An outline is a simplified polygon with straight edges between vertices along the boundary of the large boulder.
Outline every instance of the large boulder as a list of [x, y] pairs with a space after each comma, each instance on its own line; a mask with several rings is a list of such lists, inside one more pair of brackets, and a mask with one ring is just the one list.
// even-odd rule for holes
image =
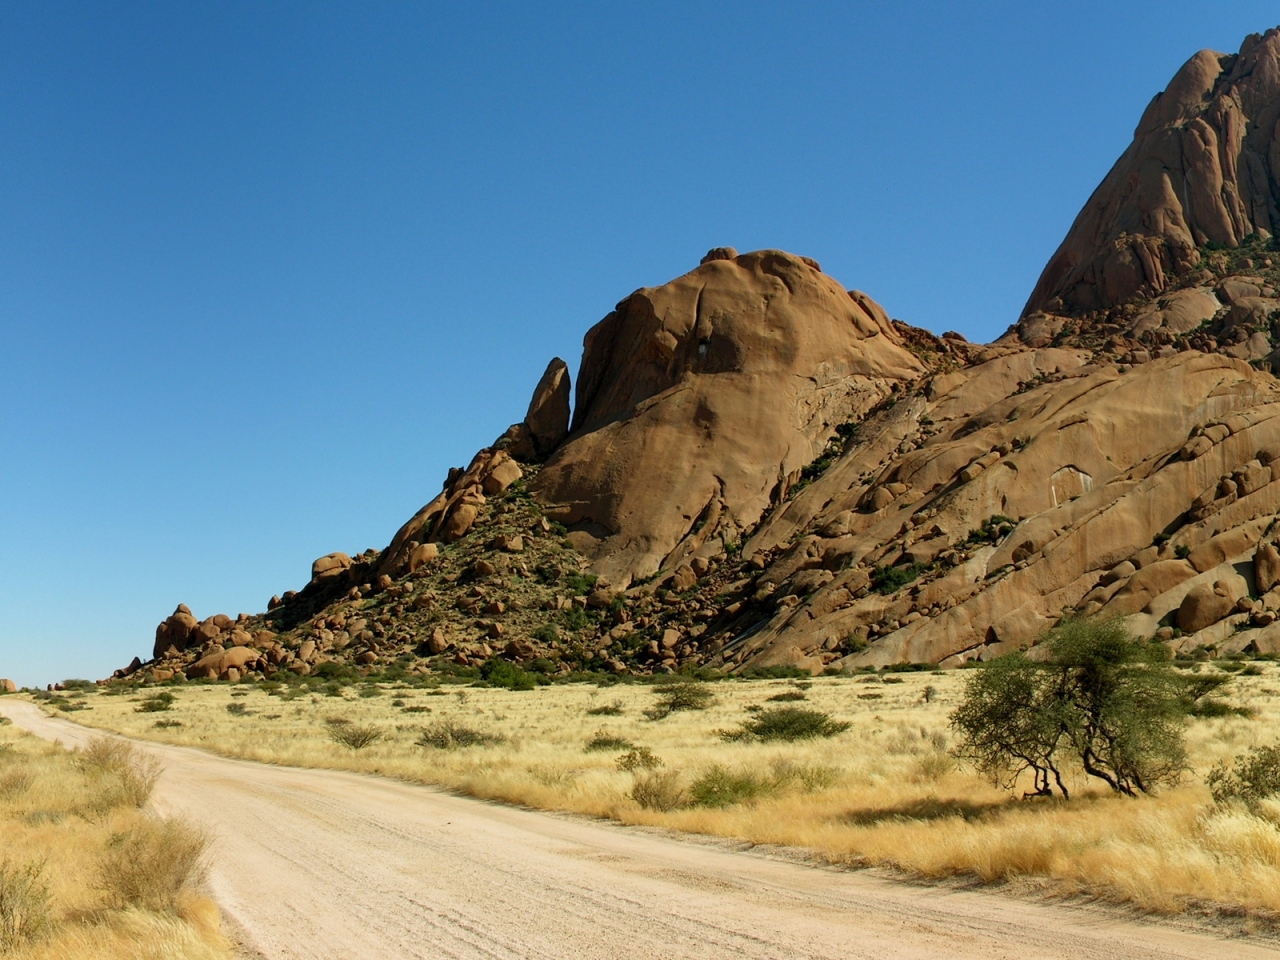
[[160, 623], [156, 629], [153, 651], [153, 657], [162, 657], [170, 646], [180, 652], [187, 648], [199, 623], [185, 604], [180, 604], [173, 614]]
[[1210, 243], [1232, 248], [1250, 235], [1279, 233], [1280, 148], [1275, 138], [1280, 106], [1280, 30], [1248, 37], [1235, 56], [1202, 49], [1179, 70], [1167, 88], [1153, 99], [1140, 120], [1133, 141], [1091, 197], [1042, 274], [1024, 309], [1024, 318], [1041, 311], [1074, 313], [1118, 306], [1138, 295], [1159, 296], [1174, 286], [1174, 278], [1188, 274], [1200, 261], [1199, 249]]
[[556, 448], [568, 434], [570, 418], [570, 379], [567, 364], [557, 356], [549, 364], [535, 389], [524, 421], [537, 452], [544, 456]]
[[1191, 589], [1186, 595], [1177, 612], [1178, 627], [1185, 633], [1195, 633], [1223, 619], [1235, 610], [1237, 598], [1228, 581], [1220, 580], [1212, 584], [1201, 584]]
[[186, 672], [189, 678], [198, 678], [217, 679], [225, 676], [228, 670], [233, 669], [241, 671], [247, 666], [263, 658], [263, 654], [254, 647], [242, 646], [224, 651], [210, 654], [196, 661]]
[[312, 581], [317, 582], [331, 580], [344, 575], [351, 567], [353, 562], [350, 556], [342, 552], [335, 552], [319, 558], [312, 563]]
[[820, 453], [838, 424], [867, 411], [902, 384], [919, 378], [924, 367], [905, 347], [883, 309], [862, 294], [848, 292], [809, 260], [772, 249], [707, 262], [675, 281], [634, 293], [586, 334], [571, 436], [557, 449], [532, 485], [550, 517], [567, 525], [598, 572], [619, 585], [659, 570], [684, 541], [729, 538], [750, 527]]

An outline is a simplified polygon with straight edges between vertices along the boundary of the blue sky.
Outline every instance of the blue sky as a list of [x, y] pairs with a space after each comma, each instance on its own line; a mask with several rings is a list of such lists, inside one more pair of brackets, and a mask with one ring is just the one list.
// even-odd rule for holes
[[73, 4], [42, 2], [0, 6], [0, 673], [28, 684], [104, 674], [149, 650], [155, 624], [183, 601], [199, 615], [261, 611], [271, 593], [302, 586], [316, 555], [384, 546], [400, 523], [438, 491], [444, 475], [520, 417], [547, 359], [560, 354], [576, 369], [583, 333], [628, 292], [687, 272], [710, 246], [779, 247], [815, 258], [844, 285], [865, 290], [906, 322], [989, 341], [1011, 323], [1080, 206], [1128, 142], [1142, 109], [1187, 58], [1203, 46], [1227, 51], [1280, 18], [1271, 3], [362, 4]]

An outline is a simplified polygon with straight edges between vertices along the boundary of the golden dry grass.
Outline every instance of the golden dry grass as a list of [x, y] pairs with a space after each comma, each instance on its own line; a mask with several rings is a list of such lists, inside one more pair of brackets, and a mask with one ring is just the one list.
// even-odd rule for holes
[[[47, 890], [48, 925], [35, 939], [20, 938], [4, 956], [29, 960], [99, 960], [155, 958], [169, 960], [223, 960], [231, 955], [229, 945], [220, 933], [217, 907], [177, 881], [166, 897], [152, 897], [153, 910], [141, 909], [118, 886], [119, 871], [111, 863], [111, 851], [129, 847], [158, 829], [186, 831], [181, 823], [153, 820], [138, 808], [150, 789], [143, 781], [150, 772], [126, 753], [105, 748], [76, 755], [24, 733], [7, 723], [0, 725], [0, 813], [4, 842], [0, 858], [12, 871], [38, 865], [40, 876], [33, 895], [25, 898], [38, 914], [43, 913], [39, 889]], [[171, 870], [165, 879], [172, 883], [176, 876]]]
[[[1187, 733], [1191, 767], [1182, 784], [1149, 797], [1122, 798], [1080, 780], [1070, 802], [1021, 801], [995, 789], [949, 757], [948, 717], [960, 695], [964, 672], [817, 679], [798, 688], [793, 681], [726, 681], [713, 684], [715, 703], [706, 711], [681, 711], [654, 722], [644, 717], [656, 694], [645, 685], [560, 685], [523, 692], [443, 686], [434, 690], [383, 684], [379, 696], [305, 694], [291, 701], [245, 685], [176, 687], [174, 709], [158, 715], [134, 712], [141, 694], [96, 697], [75, 719], [135, 736], [202, 747], [224, 755], [282, 764], [362, 771], [433, 784], [474, 796], [724, 837], [806, 848], [834, 863], [890, 866], [923, 877], [971, 876], [990, 882], [1029, 877], [1057, 892], [1090, 894], [1165, 912], [1207, 903], [1268, 913], [1280, 910], [1280, 805], [1265, 806], [1256, 813], [1215, 808], [1202, 779], [1215, 762], [1275, 739], [1280, 728], [1280, 665], [1260, 664], [1261, 674], [1233, 679], [1233, 701], [1253, 708], [1254, 716], [1192, 721]], [[615, 761], [623, 749], [586, 750], [589, 740], [626, 740], [654, 751], [683, 792], [712, 767], [754, 778], [761, 789], [753, 799], [721, 808], [683, 804], [667, 812], [641, 807], [631, 796], [637, 774], [620, 771]], [[821, 709], [852, 726], [831, 739], [787, 743], [725, 742], [719, 735], [751, 716], [747, 708], [778, 706], [768, 698], [802, 689], [807, 700], [792, 705]], [[495, 744], [446, 749], [419, 745], [422, 730], [437, 724], [452, 724], [504, 738]], [[332, 719], [375, 729], [383, 739], [357, 751], [334, 741]], [[589, 709], [617, 703], [621, 715], [591, 715]]]

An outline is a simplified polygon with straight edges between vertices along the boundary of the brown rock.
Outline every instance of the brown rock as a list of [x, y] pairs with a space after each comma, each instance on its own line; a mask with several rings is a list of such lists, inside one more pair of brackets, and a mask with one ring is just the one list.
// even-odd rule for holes
[[1280, 32], [1247, 38], [1238, 57], [1224, 57], [1209, 50], [1199, 52], [1180, 69], [1165, 91], [1152, 100], [1137, 127], [1134, 140], [1091, 197], [1040, 278], [1024, 310], [1023, 316], [1061, 304], [1073, 312], [1118, 306], [1136, 295], [1160, 295], [1170, 284], [1170, 278], [1189, 273], [1200, 259], [1199, 247], [1210, 241], [1234, 248], [1247, 234], [1272, 234], [1280, 230], [1272, 184], [1280, 182], [1280, 153], [1271, 149], [1276, 98], [1274, 78], [1280, 70]]
[[1178, 610], [1177, 617], [1179, 627], [1186, 633], [1194, 633], [1223, 619], [1234, 611], [1237, 599], [1226, 581], [1218, 581], [1212, 585], [1203, 584], [1193, 588], [1187, 594]]
[[424, 543], [414, 548], [408, 557], [408, 572], [413, 573], [424, 566], [435, 561], [439, 555], [439, 549], [436, 543]]
[[486, 577], [496, 573], [496, 568], [494, 564], [481, 558], [474, 563], [472, 569], [475, 576], [480, 577]]
[[341, 552], [335, 552], [317, 559], [312, 563], [312, 582], [332, 579], [344, 575], [351, 567], [353, 562], [350, 556]]
[[394, 586], [394, 582], [390, 576], [386, 574], [382, 574], [377, 579], [377, 586], [379, 590], [385, 591], [390, 589]]
[[671, 589], [682, 593], [693, 588], [698, 581], [698, 577], [689, 564], [682, 564], [675, 570], [670, 583]]
[[192, 636], [197, 626], [197, 621], [185, 605], [180, 604], [173, 614], [160, 624], [156, 630], [153, 657], [160, 656], [163, 651], [172, 646], [178, 651], [185, 650], [192, 641]]
[[495, 546], [504, 552], [513, 553], [519, 553], [524, 551], [524, 541], [522, 536], [518, 534], [514, 535], [507, 535], [503, 534], [495, 539]]
[[502, 459], [497, 462], [483, 479], [482, 486], [485, 494], [492, 496], [504, 492], [509, 486], [522, 478], [523, 472], [517, 463], [510, 459]]
[[[778, 476], [796, 473], [820, 454], [835, 425], [867, 410], [888, 394], [890, 383], [913, 380], [924, 371], [882, 309], [863, 294], [850, 293], [800, 258], [778, 251], [762, 251], [727, 260], [712, 260], [665, 286], [636, 291], [586, 335], [571, 438], [559, 447], [531, 485], [553, 519], [582, 530], [580, 549], [593, 559], [595, 569], [619, 585], [653, 573], [682, 540], [695, 546], [731, 527], [737, 531], [755, 524], [769, 505]], [[689, 529], [693, 516], [706, 517], [695, 533]], [[665, 334], [670, 353], [655, 344], [658, 334]]]
[[459, 503], [450, 513], [440, 533], [440, 538], [449, 543], [455, 542], [463, 537], [470, 530], [478, 515], [478, 507], [471, 503]]
[[439, 655], [444, 653], [448, 645], [446, 637], [443, 630], [439, 628], [435, 628], [432, 632], [427, 641], [427, 648], [430, 654], [435, 655]]
[[308, 662], [313, 661], [316, 653], [316, 645], [314, 641], [310, 640], [306, 640], [300, 645], [297, 655], [301, 660]]
[[378, 655], [372, 651], [364, 651], [356, 656], [355, 661], [361, 665], [370, 665], [378, 662]]
[[230, 641], [233, 646], [248, 646], [254, 642], [254, 638], [248, 633], [241, 629], [235, 629], [231, 631]]
[[676, 648], [680, 643], [682, 639], [681, 633], [677, 630], [672, 629], [668, 629], [663, 632], [661, 640], [661, 647], [665, 650], [671, 650]]
[[10, 679], [0, 679], [0, 692], [7, 693], [17, 693], [17, 688], [15, 682]]
[[255, 662], [262, 656], [261, 652], [252, 647], [235, 647], [229, 650], [210, 654], [196, 661], [186, 672], [189, 678], [198, 678], [217, 679], [225, 676], [227, 670], [234, 668], [241, 671], [247, 664]]
[[565, 438], [569, 431], [570, 405], [570, 380], [567, 363], [557, 357], [550, 362], [534, 391], [524, 422], [540, 455], [544, 456], [552, 452]]
[[1280, 552], [1273, 543], [1268, 542], [1260, 545], [1255, 556], [1254, 564], [1256, 588], [1259, 594], [1265, 594], [1271, 591], [1280, 581]]
[[253, 634], [255, 644], [262, 648], [274, 643], [276, 638], [276, 634], [269, 630], [265, 629], [260, 629]]
[[504, 654], [508, 657], [520, 661], [528, 661], [534, 659], [536, 655], [536, 651], [533, 645], [529, 641], [521, 639], [514, 639], [507, 643], [504, 649]]

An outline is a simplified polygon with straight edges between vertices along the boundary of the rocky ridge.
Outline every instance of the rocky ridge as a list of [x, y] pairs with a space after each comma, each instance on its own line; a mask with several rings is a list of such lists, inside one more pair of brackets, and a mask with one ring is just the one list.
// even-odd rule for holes
[[[554, 359], [536, 388], [524, 419], [447, 478], [443, 489], [380, 550], [318, 558], [306, 587], [273, 599], [264, 615], [197, 619], [182, 606], [158, 628], [152, 660], [117, 673], [151, 678], [298, 675], [459, 673], [503, 658], [551, 676], [587, 670], [638, 673], [780, 665], [815, 672], [926, 662], [951, 666], [1027, 647], [1064, 614], [1115, 615], [1187, 656], [1280, 653], [1280, 551], [1272, 540], [1280, 499], [1280, 383], [1272, 374], [1280, 306], [1272, 143], [1280, 118], [1280, 35], [1250, 37], [1236, 56], [1198, 53], [1147, 110], [1131, 147], [1095, 193], [1037, 285], [1022, 319], [995, 344], [979, 345], [894, 322], [869, 296], [842, 288], [812, 260], [777, 251], [713, 250], [685, 277], [634, 293], [587, 333], [573, 410], [568, 365]], [[1192, 149], [1214, 136], [1213, 156]]]

